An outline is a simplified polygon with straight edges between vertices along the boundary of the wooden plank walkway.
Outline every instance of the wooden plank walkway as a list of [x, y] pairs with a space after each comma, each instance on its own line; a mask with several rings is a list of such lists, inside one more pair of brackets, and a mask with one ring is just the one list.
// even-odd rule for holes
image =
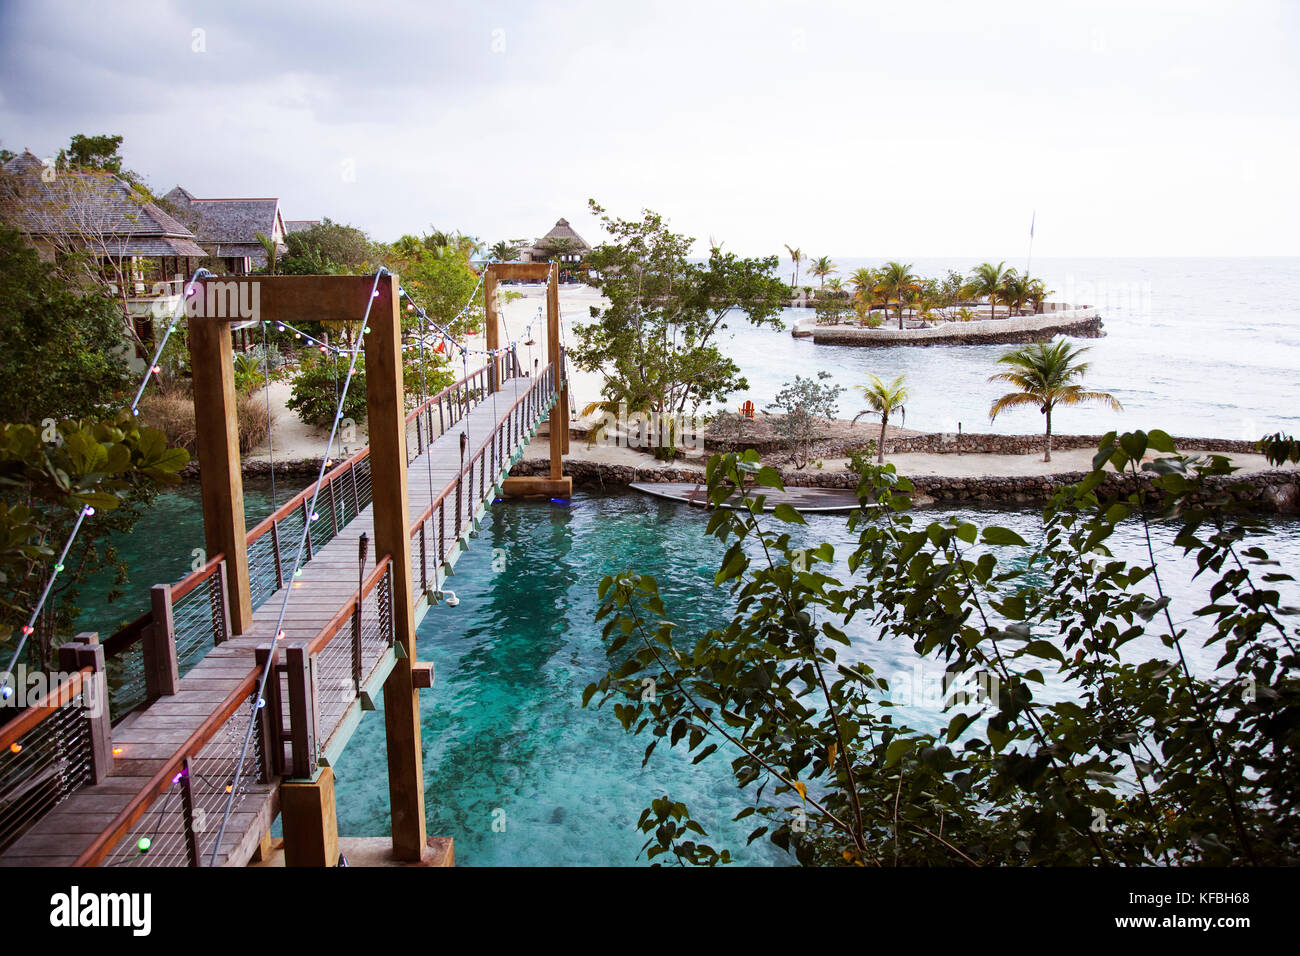
[[[368, 506], [304, 564], [301, 575], [276, 592], [255, 612], [250, 630], [214, 648], [180, 680], [177, 694], [160, 698], [113, 729], [114, 770], [104, 782], [81, 789], [41, 819], [0, 856], [0, 866], [65, 866], [71, 864], [255, 668], [255, 647], [273, 640], [287, 590], [293, 590], [283, 621], [284, 641], [313, 640], [357, 592], [359, 573], [372, 574], [380, 557], [371, 545], [364, 568], [359, 568], [358, 545], [362, 532], [373, 536], [373, 507]], [[408, 495], [411, 523], [416, 522], [438, 495], [455, 484], [463, 463], [487, 446], [500, 421], [535, 382], [531, 377], [507, 380], [495, 396], [483, 399], [438, 438], [408, 466]], [[259, 784], [251, 752], [243, 772], [245, 776], [218, 855], [220, 865], [245, 866], [278, 811], [278, 779]], [[186, 865], [184, 837], [177, 829], [179, 801], [167, 795], [159, 799], [104, 861], [104, 865]], [[249, 720], [249, 707], [241, 706], [208, 746], [219, 751], [212, 764], [222, 767], [227, 781]], [[501, 478], [490, 462], [482, 482], [475, 467], [474, 499], [461, 495], [461, 528], [467, 531]], [[211, 838], [218, 826], [225, 791], [218, 786], [215, 799], [203, 804], [206, 819], [199, 843], [204, 866], [211, 854]], [[499, 449], [504, 470], [527, 443], [535, 420], [514, 435], [514, 447]], [[321, 701], [320, 741], [323, 747], [343, 719]], [[455, 493], [447, 499], [445, 544], [455, 544]], [[363, 655], [364, 684], [386, 663], [381, 653]], [[432, 569], [437, 563], [437, 536], [428, 533], [424, 543], [426, 565]], [[137, 852], [136, 843], [142, 835], [153, 841], [148, 855]], [[421, 566], [418, 539], [413, 546], [413, 567], [417, 577]], [[296, 553], [298, 541], [283, 542], [287, 553]], [[461, 451], [461, 434], [468, 434], [467, 451]], [[547, 405], [543, 400], [535, 415], [539, 421]], [[170, 800], [171, 817], [159, 805]]]

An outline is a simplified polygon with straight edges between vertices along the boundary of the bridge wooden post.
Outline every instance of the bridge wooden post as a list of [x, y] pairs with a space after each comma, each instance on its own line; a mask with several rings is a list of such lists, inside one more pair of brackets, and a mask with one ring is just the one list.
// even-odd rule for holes
[[[219, 317], [196, 316], [189, 321], [189, 337], [205, 540], [208, 556], [224, 555], [230, 593], [228, 635], [241, 635], [251, 626], [252, 614], [243, 493], [231, 337], [228, 321]], [[202, 303], [205, 291], [201, 284], [196, 294]]]
[[[493, 265], [487, 265], [484, 279], [485, 329], [485, 348], [490, 352], [499, 348], [500, 330], [500, 318], [498, 296], [498, 279]], [[491, 370], [489, 377], [489, 390], [493, 392], [499, 391], [501, 387], [501, 360], [497, 357], [489, 354], [488, 363]]]
[[[549, 414], [548, 427], [550, 442], [550, 480], [559, 484], [564, 477], [562, 457], [568, 450], [568, 404], [567, 387], [562, 374], [562, 355], [558, 282], [559, 270], [558, 263], [554, 263], [547, 276], [547, 305], [548, 361], [552, 363], [556, 393], [556, 400]], [[559, 492], [567, 495], [571, 489], [571, 478], [568, 490]]]
[[509, 265], [502, 267], [507, 277], [544, 279], [546, 284], [547, 344], [547, 360], [554, 364], [556, 400], [550, 411], [548, 423], [550, 458], [549, 477], [535, 476], [507, 477], [502, 484], [503, 494], [513, 497], [522, 497], [538, 495], [553, 497], [569, 497], [572, 492], [572, 478], [563, 475], [563, 455], [568, 452], [568, 434], [569, 430], [567, 385], [562, 378], [562, 355], [558, 283], [559, 271], [558, 263], [551, 263], [543, 275], [540, 263], [524, 267]]
[[415, 626], [411, 558], [400, 311], [398, 277], [390, 275], [380, 278], [365, 338], [365, 349], [375, 550], [375, 560], [387, 555], [391, 560], [394, 637], [404, 651], [384, 684], [385, 718], [393, 851], [395, 859], [418, 863], [427, 851], [419, 701], [411, 666], [416, 659]]

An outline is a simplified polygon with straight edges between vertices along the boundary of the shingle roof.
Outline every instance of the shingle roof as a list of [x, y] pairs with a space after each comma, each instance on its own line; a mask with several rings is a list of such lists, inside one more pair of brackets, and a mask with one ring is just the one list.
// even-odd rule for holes
[[256, 243], [256, 232], [269, 236], [275, 235], [278, 212], [278, 200], [274, 198], [226, 199], [198, 199], [178, 185], [165, 197], [183, 210], [181, 215], [190, 225], [201, 243]]
[[308, 230], [316, 226], [320, 225], [321, 220], [286, 220], [284, 224], [285, 228], [286, 234], [290, 234]]
[[194, 241], [195, 237], [186, 227], [151, 202], [146, 201], [124, 181], [107, 172], [69, 169], [56, 171], [48, 180], [42, 174], [46, 166], [28, 151], [5, 164], [4, 171], [15, 178], [2, 200], [8, 214], [21, 230], [34, 236], [94, 236], [110, 240], [103, 244], [119, 251], [126, 247], [132, 254], [201, 257], [207, 255]]

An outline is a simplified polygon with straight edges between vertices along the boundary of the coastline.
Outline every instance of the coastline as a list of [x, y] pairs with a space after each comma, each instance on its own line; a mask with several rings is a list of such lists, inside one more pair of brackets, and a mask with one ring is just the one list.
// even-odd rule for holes
[[[886, 442], [886, 460], [916, 485], [915, 503], [1028, 505], [1045, 503], [1057, 488], [1081, 480], [1088, 472], [1100, 435], [1054, 435], [1053, 462], [1041, 461], [1042, 436], [924, 433], [891, 435]], [[586, 446], [583, 434], [571, 434], [571, 453], [564, 457], [564, 471], [578, 488], [603, 490], [622, 489], [635, 482], [703, 481], [705, 457], [725, 448], [709, 446], [704, 454], [664, 463], [639, 450], [613, 445]], [[1253, 443], [1238, 439], [1174, 439], [1181, 453], [1224, 453], [1239, 472], [1215, 486], [1240, 486], [1233, 496], [1258, 508], [1281, 514], [1300, 514], [1300, 466], [1272, 467], [1253, 448]], [[842, 456], [802, 470], [776, 465], [788, 487], [855, 488], [859, 479]], [[549, 466], [547, 437], [542, 432], [510, 471], [512, 478], [546, 474]], [[320, 472], [321, 457], [276, 459], [276, 478], [301, 478], [307, 484]], [[1117, 474], [1102, 484], [1103, 493], [1127, 494], [1143, 483]], [[245, 478], [270, 478], [269, 462], [246, 456], [240, 467]], [[198, 477], [197, 462], [192, 462], [182, 473], [187, 480]]]

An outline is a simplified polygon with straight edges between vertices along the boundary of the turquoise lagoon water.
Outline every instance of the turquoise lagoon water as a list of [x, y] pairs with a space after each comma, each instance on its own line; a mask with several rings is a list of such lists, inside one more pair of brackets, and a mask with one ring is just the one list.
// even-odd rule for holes
[[[570, 503], [516, 502], [498, 504], [449, 583], [461, 603], [432, 608], [418, 631], [420, 658], [436, 664], [436, 687], [423, 696], [424, 763], [429, 833], [455, 837], [458, 863], [468, 865], [633, 865], [643, 839], [634, 824], [650, 799], [665, 794], [689, 804], [714, 841], [750, 864], [785, 863], [788, 858], [764, 841], [743, 847], [753, 821], [730, 822], [746, 801], [732, 784], [725, 747], [697, 766], [683, 754], [660, 748], [642, 769], [641, 754], [650, 737], [630, 737], [610, 711], [579, 707], [582, 689], [607, 671], [600, 632], [593, 620], [597, 583], [603, 575], [630, 569], [656, 574], [671, 617], [681, 625], [684, 644], [727, 619], [730, 597], [711, 583], [722, 548], [705, 533], [700, 511], [642, 496], [578, 494]], [[388, 807], [382, 717], [368, 714], [336, 769], [340, 831], [357, 834], [387, 833]], [[916, 681], [918, 660], [910, 647], [874, 641], [857, 621], [848, 630], [859, 640], [843, 657], [867, 662], [897, 688], [907, 681], [918, 702], [899, 709], [901, 719], [931, 730], [947, 723], [936, 708], [925, 704]], [[1164, 529], [1155, 541], [1167, 590], [1176, 595], [1175, 621], [1190, 616], [1189, 563], [1178, 561]], [[1041, 524], [1036, 511], [926, 511], [926, 521], [945, 514], [1013, 527], [1032, 542]], [[810, 515], [806, 544], [830, 540], [842, 560], [853, 540], [840, 516]], [[1293, 524], [1278, 523], [1285, 532], [1265, 544], [1286, 564], [1300, 563], [1300, 539]], [[1120, 550], [1140, 559], [1142, 545], [1135, 527], [1119, 535]], [[1165, 653], [1154, 637], [1133, 647], [1133, 653]], [[1193, 666], [1212, 672], [1215, 655], [1202, 654]]]
[[[581, 690], [607, 671], [600, 630], [593, 619], [600, 577], [629, 569], [657, 576], [665, 602], [687, 641], [728, 618], [730, 595], [711, 585], [722, 547], [705, 533], [700, 511], [630, 492], [623, 494], [577, 494], [570, 502], [516, 501], [496, 503], [448, 583], [460, 599], [458, 607], [432, 607], [418, 630], [419, 658], [436, 663], [436, 687], [422, 693], [422, 724], [429, 833], [454, 837], [460, 865], [635, 865], [643, 838], [634, 823], [651, 798], [667, 794], [690, 805], [716, 845], [725, 845], [746, 864], [771, 866], [788, 860], [765, 840], [743, 847], [753, 821], [730, 822], [746, 801], [732, 783], [724, 749], [697, 765], [670, 749], [660, 748], [643, 769], [640, 758], [649, 739], [628, 736], [610, 711], [580, 707]], [[189, 484], [165, 495], [132, 535], [119, 542], [122, 557], [133, 568], [132, 603], [99, 604], [86, 600], [80, 627], [105, 632], [145, 610], [145, 585], [182, 577], [203, 537], [197, 485]], [[336, 769], [340, 832], [351, 836], [388, 833], [388, 803], [382, 708], [365, 716]], [[881, 643], [853, 622], [854, 646], [842, 656], [868, 663], [898, 691], [907, 685], [920, 697], [917, 656], [905, 645]], [[1191, 616], [1190, 566], [1170, 544], [1171, 529], [1157, 529], [1157, 555], [1178, 623]], [[961, 509], [918, 512], [919, 521], [951, 516], [1012, 527], [1032, 542], [1040, 533], [1038, 512]], [[803, 545], [830, 541], [842, 562], [853, 542], [841, 516], [810, 515]], [[1286, 566], [1300, 565], [1300, 521], [1277, 521], [1266, 545]], [[899, 709], [899, 718], [929, 730], [947, 722], [935, 707], [920, 699]], [[1121, 529], [1115, 541], [1119, 553], [1141, 560], [1144, 549], [1136, 527]], [[270, 511], [268, 488], [260, 485], [248, 489], [250, 521]], [[1135, 643], [1134, 653], [1163, 653], [1155, 638]], [[1203, 673], [1214, 669], [1214, 654], [1202, 654], [1192, 662]], [[1011, 548], [1002, 559], [1024, 560]]]

